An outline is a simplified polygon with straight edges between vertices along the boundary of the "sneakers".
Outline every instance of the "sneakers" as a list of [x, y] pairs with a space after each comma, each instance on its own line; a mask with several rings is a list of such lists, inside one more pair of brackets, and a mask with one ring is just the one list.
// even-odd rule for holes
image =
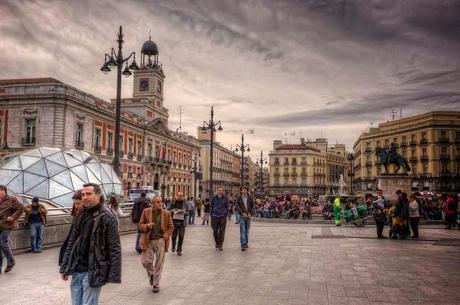
[[177, 254], [178, 256], [182, 256], [182, 252], [180, 251], [178, 251]]
[[241, 248], [241, 251], [245, 251], [246, 249], [243, 245]]
[[158, 293], [160, 290], [158, 286], [153, 286], [152, 292], [154, 293]]
[[7, 273], [11, 271], [15, 265], [15, 263], [12, 264], [7, 266], [4, 272]]
[[174, 253], [176, 251], [175, 248], [176, 247], [172, 247], [171, 251]]

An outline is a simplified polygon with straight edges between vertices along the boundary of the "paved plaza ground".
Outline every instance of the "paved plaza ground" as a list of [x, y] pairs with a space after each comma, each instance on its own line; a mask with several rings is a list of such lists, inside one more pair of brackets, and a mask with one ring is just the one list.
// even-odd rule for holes
[[[183, 257], [167, 253], [160, 294], [153, 294], [139, 256], [133, 250], [134, 233], [122, 236], [123, 258], [122, 285], [105, 285], [102, 291], [101, 304], [124, 305], [159, 304], [163, 305], [226, 304], [377, 304], [460, 304], [460, 245], [442, 238], [460, 239], [460, 230], [445, 230], [440, 226], [426, 226], [421, 229], [421, 241], [410, 240], [400, 241], [375, 239], [375, 226], [363, 228], [297, 224], [261, 223], [252, 222], [249, 251], [242, 252], [239, 247], [239, 229], [233, 222], [228, 225], [223, 253], [214, 249], [211, 227], [197, 225], [187, 226]], [[57, 264], [58, 248], [52, 248], [38, 254], [23, 254], [17, 256], [17, 264], [12, 273], [0, 275], [0, 304], [55, 305], [69, 304], [69, 283], [59, 280]]]

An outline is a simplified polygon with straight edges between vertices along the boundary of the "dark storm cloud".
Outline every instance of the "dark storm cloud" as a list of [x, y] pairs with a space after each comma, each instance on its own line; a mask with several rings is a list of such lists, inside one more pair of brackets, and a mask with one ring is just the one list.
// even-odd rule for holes
[[[119, 23], [123, 21], [126, 52], [139, 49], [151, 30], [153, 39], [159, 47], [165, 73], [165, 104], [170, 110], [170, 129], [178, 126], [177, 106], [184, 105], [183, 128], [194, 135], [197, 126], [209, 117], [210, 106], [214, 105], [216, 116], [225, 126], [219, 141], [228, 145], [239, 141], [234, 137], [243, 130], [257, 130], [248, 140], [268, 151], [273, 139], [303, 128], [305, 137], [315, 138], [322, 129], [332, 141], [345, 141], [349, 146], [370, 122], [387, 121], [391, 116], [391, 110], [403, 107], [405, 114], [417, 114], [428, 110], [460, 108], [460, 0], [443, 1], [361, 0], [235, 1], [191, 0], [113, 1], [109, 0], [91, 1], [10, 1], [0, 1], [0, 67], [0, 78], [51, 76], [106, 100], [112, 99], [115, 93], [113, 73], [106, 76], [98, 72], [105, 52], [114, 46]], [[129, 97], [133, 82], [124, 80], [122, 94]]]
[[[434, 106], [439, 110], [460, 109], [460, 91], [447, 91], [437, 92], [431, 91], [421, 92], [417, 91], [397, 94], [373, 94], [360, 101], [347, 104], [331, 108], [325, 108], [300, 112], [290, 113], [275, 116], [256, 118], [251, 121], [255, 124], [263, 125], [269, 122], [271, 126], [290, 128], [299, 127], [299, 128], [335, 125], [342, 126], [350, 123], [359, 121], [370, 122], [377, 120], [385, 121], [389, 116], [392, 110], [397, 110], [399, 116], [399, 109], [414, 102], [421, 111], [429, 111]], [[411, 114], [418, 113], [413, 108], [410, 108]]]

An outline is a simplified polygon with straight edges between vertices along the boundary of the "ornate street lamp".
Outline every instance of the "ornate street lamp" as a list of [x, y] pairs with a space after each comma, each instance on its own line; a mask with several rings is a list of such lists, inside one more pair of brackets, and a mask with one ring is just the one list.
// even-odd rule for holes
[[350, 182], [350, 194], [353, 194], [353, 190], [354, 176], [354, 167], [353, 169], [354, 154], [352, 153], [348, 153], [347, 156], [347, 160], [348, 160], [350, 164], [350, 168], [348, 174]]
[[263, 159], [263, 152], [261, 149], [260, 160], [259, 158], [256, 162], [256, 165], [260, 166], [259, 171], [259, 180], [260, 192], [262, 198], [263, 196], [264, 191], [263, 180], [263, 167], [264, 163], [265, 165], [267, 164], [267, 160], [265, 159]]
[[[235, 152], [241, 151], [241, 186], [245, 185], [244, 184], [244, 175], [243, 171], [244, 167], [244, 153], [245, 151], [250, 152], [249, 144], [244, 145], [244, 134], [242, 134], [241, 139], [241, 143], [239, 146], [237, 143], [236, 147]], [[248, 161], [248, 165], [249, 167], [249, 163]]]
[[[211, 108], [211, 113], [209, 122], [203, 121], [203, 125], [201, 129], [203, 131], [210, 130], [210, 166], [210, 177], [209, 179], [210, 181], [209, 198], [212, 198], [213, 194], [213, 145], [214, 140], [213, 138], [214, 132], [218, 131], [222, 131], [223, 129], [221, 125], [221, 121], [214, 122], [214, 114], [213, 105]], [[217, 129], [216, 131], [216, 127], [218, 127]]]
[[[110, 54], [105, 54], [105, 58], [104, 63], [100, 70], [105, 74], [111, 71], [110, 66], [117, 66], [117, 90], [116, 105], [115, 128], [114, 154], [113, 165], [114, 169], [118, 176], [121, 176], [119, 149], [120, 151], [119, 143], [120, 139], [121, 94], [121, 75], [128, 77], [132, 74], [131, 70], [138, 70], [139, 68], [136, 62], [135, 57], [135, 52], [132, 52], [128, 57], [124, 58], [122, 53], [123, 35], [122, 30], [122, 26], [120, 26], [118, 36], [118, 53], [115, 52], [114, 48], [111, 48]], [[128, 63], [132, 56], [133, 59], [130, 65]], [[125, 63], [125, 69], [122, 71], [123, 66]]]
[[195, 159], [191, 161], [193, 161], [193, 166], [191, 170], [191, 173], [193, 173], [193, 197], [196, 201], [197, 196], [196, 195], [197, 182], [198, 174], [197, 160], [195, 157]]

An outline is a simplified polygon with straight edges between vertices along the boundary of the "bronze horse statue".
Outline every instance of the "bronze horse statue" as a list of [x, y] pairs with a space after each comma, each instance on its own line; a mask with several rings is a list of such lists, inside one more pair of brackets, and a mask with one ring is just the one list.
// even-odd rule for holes
[[411, 169], [408, 163], [405, 158], [397, 153], [395, 148], [393, 146], [391, 149], [387, 151], [387, 150], [380, 148], [376, 148], [375, 153], [375, 155], [380, 158], [379, 159], [380, 163], [384, 165], [386, 173], [388, 174], [388, 165], [393, 163], [396, 167], [395, 174], [397, 174], [400, 168], [403, 167], [407, 173], [408, 172], [412, 170]]

